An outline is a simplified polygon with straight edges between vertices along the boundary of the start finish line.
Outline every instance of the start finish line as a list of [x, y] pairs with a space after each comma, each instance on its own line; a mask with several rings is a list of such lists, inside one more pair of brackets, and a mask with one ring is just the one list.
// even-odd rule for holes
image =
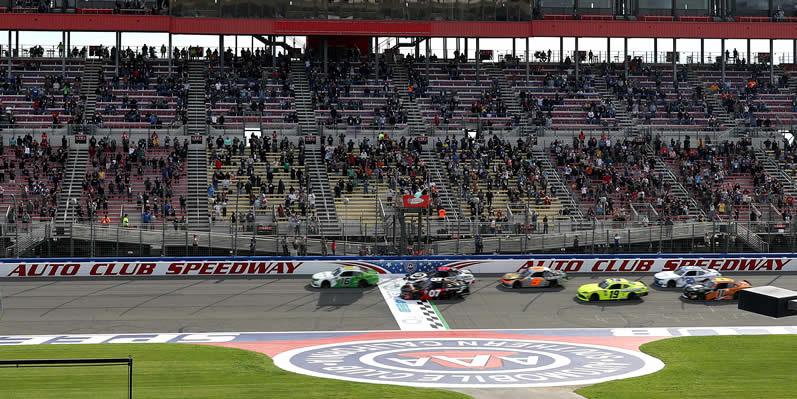
[[402, 274], [433, 270], [442, 266], [458, 269], [466, 268], [475, 273], [500, 274], [525, 270], [534, 267], [546, 267], [572, 274], [589, 273], [619, 274], [650, 273], [673, 270], [685, 266], [698, 266], [732, 273], [797, 272], [797, 258], [790, 254], [748, 255], [681, 255], [663, 256], [657, 255], [567, 256], [505, 256], [467, 257], [448, 256], [426, 257], [387, 257], [373, 258], [345, 257], [337, 258], [297, 257], [293, 258], [273, 257], [164, 258], [54, 259], [7, 259], [0, 261], [0, 278], [24, 279], [99, 278], [202, 277], [212, 278], [293, 275], [309, 275], [343, 266], [354, 266], [375, 271], [380, 274]]

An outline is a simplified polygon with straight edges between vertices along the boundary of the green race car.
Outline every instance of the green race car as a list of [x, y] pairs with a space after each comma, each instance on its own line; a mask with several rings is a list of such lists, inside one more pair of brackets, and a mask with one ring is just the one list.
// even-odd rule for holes
[[577, 299], [584, 301], [615, 300], [625, 299], [632, 300], [648, 295], [648, 287], [642, 282], [632, 282], [625, 279], [615, 278], [609, 278], [597, 284], [590, 284], [582, 285], [578, 290]]
[[311, 286], [318, 288], [365, 287], [379, 283], [379, 277], [376, 271], [369, 269], [364, 269], [354, 266], [342, 266], [333, 271], [329, 271], [316, 273], [312, 276]]

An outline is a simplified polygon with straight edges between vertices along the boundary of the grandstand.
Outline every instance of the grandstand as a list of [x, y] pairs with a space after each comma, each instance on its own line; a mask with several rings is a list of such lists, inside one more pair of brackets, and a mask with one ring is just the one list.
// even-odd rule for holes
[[[253, 237], [254, 249], [267, 253], [297, 253], [286, 243], [298, 237], [310, 253], [329, 253], [329, 241], [340, 241], [344, 250], [356, 253], [553, 252], [585, 244], [601, 252], [619, 232], [639, 251], [690, 249], [710, 236], [724, 241], [728, 250], [763, 251], [794, 246], [793, 211], [797, 170], [792, 131], [797, 115], [797, 41], [790, 32], [797, 20], [776, 5], [715, 3], [686, 7], [679, 3], [550, 4], [526, 1], [499, 9], [485, 2], [457, 11], [408, 3], [401, 12], [384, 4], [379, 14], [361, 4], [332, 2], [322, 10], [301, 2], [258, 8], [145, 2], [135, 9], [100, 0], [72, 6], [5, 7], [0, 19], [9, 36], [0, 61], [0, 118], [3, 161], [0, 165], [0, 202], [5, 208], [4, 244], [12, 256], [53, 251], [52, 239], [70, 239], [70, 255], [87, 242], [130, 254], [182, 252], [192, 242], [235, 252]], [[32, 30], [62, 32], [60, 42], [22, 44], [18, 38]], [[152, 46], [122, 44], [129, 32], [145, 32], [166, 39]], [[99, 37], [72, 43], [72, 32], [114, 32], [113, 44]], [[172, 43], [184, 34], [204, 35], [219, 45], [207, 41]], [[648, 40], [641, 52], [628, 43], [637, 39]]]

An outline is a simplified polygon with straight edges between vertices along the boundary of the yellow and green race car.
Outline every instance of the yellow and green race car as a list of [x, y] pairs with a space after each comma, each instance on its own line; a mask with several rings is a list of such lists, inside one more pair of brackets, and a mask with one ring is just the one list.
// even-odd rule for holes
[[597, 284], [589, 284], [583, 285], [578, 289], [577, 298], [583, 301], [618, 300], [624, 299], [631, 300], [639, 299], [640, 297], [648, 295], [648, 287], [642, 282], [636, 281], [632, 282], [621, 278], [608, 278]]

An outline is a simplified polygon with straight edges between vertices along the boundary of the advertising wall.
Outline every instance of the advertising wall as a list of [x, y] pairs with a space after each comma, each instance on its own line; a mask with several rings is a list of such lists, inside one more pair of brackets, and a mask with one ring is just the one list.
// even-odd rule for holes
[[459, 269], [466, 268], [478, 274], [496, 274], [523, 270], [533, 267], [547, 267], [573, 274], [584, 273], [619, 274], [652, 273], [675, 269], [682, 266], [699, 266], [729, 273], [797, 272], [797, 257], [777, 254], [763, 255], [748, 255], [695, 255], [651, 256], [642, 255], [565, 257], [547, 256], [520, 257], [516, 256], [506, 257], [497, 256], [485, 257], [449, 257], [321, 258], [306, 257], [288, 258], [202, 258], [112, 259], [7, 259], [0, 261], [0, 279], [9, 278], [35, 279], [40, 278], [102, 277], [107, 278], [172, 277], [202, 276], [215, 278], [229, 276], [249, 277], [275, 275], [309, 275], [317, 272], [331, 270], [341, 266], [354, 266], [375, 270], [381, 274], [402, 274], [420, 271], [431, 271], [443, 266]]

